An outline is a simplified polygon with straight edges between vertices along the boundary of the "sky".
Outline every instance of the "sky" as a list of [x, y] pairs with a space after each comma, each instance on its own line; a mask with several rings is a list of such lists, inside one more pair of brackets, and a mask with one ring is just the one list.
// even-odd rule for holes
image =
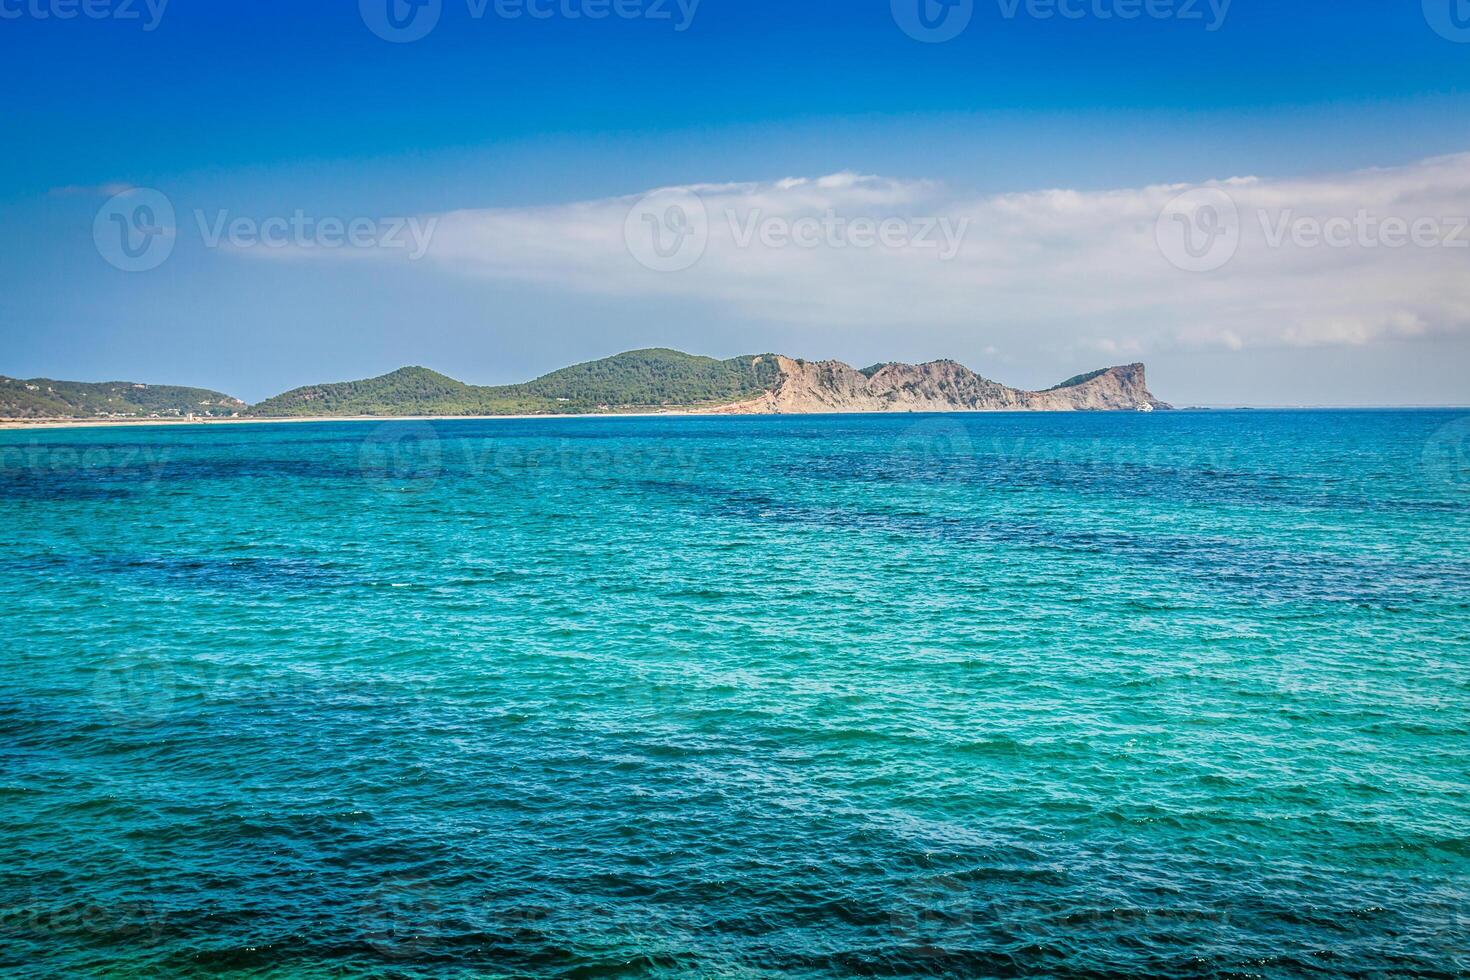
[[473, 383], [507, 383], [622, 350], [661, 345], [721, 357], [769, 351], [856, 364], [953, 358], [1005, 383], [1036, 388], [1108, 364], [1145, 361], [1154, 393], [1179, 405], [1470, 405], [1470, 0], [543, 0], [0, 0], [0, 375], [203, 385], [254, 401], [301, 384], [366, 377], [418, 363]]

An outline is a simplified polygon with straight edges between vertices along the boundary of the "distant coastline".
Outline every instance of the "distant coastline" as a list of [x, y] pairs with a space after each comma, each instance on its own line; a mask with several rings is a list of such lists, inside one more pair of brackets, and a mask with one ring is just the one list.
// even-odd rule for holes
[[755, 415], [1024, 411], [1152, 411], [1172, 408], [1148, 392], [1143, 364], [1118, 365], [1074, 376], [1041, 392], [1014, 388], [984, 377], [951, 359], [915, 364], [889, 362], [858, 369], [839, 361], [810, 361], [771, 353], [719, 360], [664, 348], [629, 352], [565, 368], [526, 383], [491, 387], [470, 385], [422, 367], [407, 367], [373, 379], [302, 386], [253, 405], [210, 389], [123, 382], [94, 383], [0, 377], [0, 427], [148, 424], [211, 424], [248, 421], [307, 420], [572, 417], [630, 415]]
[[[669, 418], [709, 419], [758, 416], [699, 410], [671, 410], [655, 412], [609, 412], [566, 414], [375, 416], [302, 416], [284, 417], [182, 418], [157, 417], [108, 419], [90, 418], [44, 418], [26, 419], [0, 418], [0, 431], [102, 429], [151, 427], [194, 428], [250, 425], [477, 421], [582, 420]], [[1335, 406], [1331, 405], [1283, 406], [1276, 405], [1240, 406], [1189, 405], [1176, 407], [1173, 413], [1326, 412], [1470, 412], [1470, 405], [1389, 405]], [[988, 410], [940, 412], [914, 412], [909, 414], [991, 415], [1054, 414], [1077, 414], [1060, 410], [1050, 412], [1020, 409], [992, 409]], [[813, 412], [763, 416], [770, 418], [877, 415], [890, 413], [849, 411], [845, 412]]]
[[670, 417], [720, 417], [715, 413], [691, 411], [667, 411], [663, 412], [591, 413], [568, 414], [478, 415], [369, 416], [211, 417], [181, 418], [160, 417], [107, 419], [91, 418], [12, 419], [0, 417], [0, 431], [94, 428], [123, 428], [152, 427], [197, 428], [226, 426], [331, 423], [474, 421], [506, 421], [544, 419], [549, 420]]
[[[898, 414], [855, 411], [813, 412], [757, 415], [692, 409], [651, 412], [610, 412], [563, 414], [378, 416], [294, 416], [290, 417], [178, 418], [161, 417], [112, 419], [79, 418], [31, 419], [0, 419], [0, 431], [156, 427], [189, 428], [252, 425], [347, 423], [449, 422], [460, 421], [595, 420], [653, 418], [687, 418], [724, 419], [742, 417], [780, 418]], [[1046, 414], [1037, 410], [1015, 409], [991, 409], [968, 412], [914, 412], [905, 414], [1000, 415]], [[1059, 409], [1055, 414], [1070, 414]]]

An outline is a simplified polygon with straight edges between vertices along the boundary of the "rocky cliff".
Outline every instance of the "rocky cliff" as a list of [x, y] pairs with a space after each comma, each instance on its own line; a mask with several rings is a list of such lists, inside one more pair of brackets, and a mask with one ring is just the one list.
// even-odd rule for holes
[[804, 361], [772, 354], [781, 373], [771, 389], [758, 396], [717, 410], [724, 414], [785, 414], [869, 412], [1078, 411], [1147, 411], [1170, 408], [1147, 391], [1144, 364], [1114, 367], [1074, 378], [1046, 391], [1034, 392], [1011, 388], [982, 377], [957, 362], [946, 360], [917, 365], [893, 363], [860, 370], [838, 361]]

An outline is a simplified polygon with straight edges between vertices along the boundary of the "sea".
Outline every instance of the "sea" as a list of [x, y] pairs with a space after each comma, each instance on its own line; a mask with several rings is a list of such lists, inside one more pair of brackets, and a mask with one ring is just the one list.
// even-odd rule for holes
[[481, 420], [23, 430], [0, 433], [0, 971], [12, 976], [275, 978], [1446, 977], [1470, 975], [1470, 411], [1185, 411], [1137, 413]]

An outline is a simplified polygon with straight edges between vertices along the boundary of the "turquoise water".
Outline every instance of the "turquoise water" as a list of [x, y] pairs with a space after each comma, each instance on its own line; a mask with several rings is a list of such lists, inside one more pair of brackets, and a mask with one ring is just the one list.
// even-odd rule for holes
[[105, 976], [392, 977], [1449, 976], [1470, 971], [1470, 423], [1454, 412], [463, 421], [0, 433], [0, 609], [0, 972]]

